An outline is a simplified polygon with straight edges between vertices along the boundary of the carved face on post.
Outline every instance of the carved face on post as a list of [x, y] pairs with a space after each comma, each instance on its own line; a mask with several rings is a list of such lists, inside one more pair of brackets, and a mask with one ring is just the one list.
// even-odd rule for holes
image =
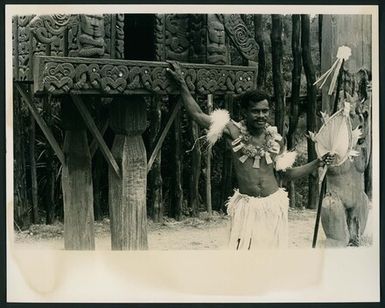
[[104, 37], [105, 33], [104, 24], [104, 20], [103, 16], [97, 15], [80, 15], [80, 28], [81, 32], [79, 38], [80, 49], [79, 52], [79, 56], [89, 57], [102, 56], [104, 53]]
[[207, 62], [210, 64], [214, 64], [219, 65], [226, 64], [226, 53], [225, 36], [224, 25], [216, 19], [213, 19], [208, 22], [208, 33], [207, 56]]
[[81, 30], [83, 34], [87, 34], [92, 37], [95, 38], [99, 38], [104, 36], [104, 20], [103, 16], [99, 15], [80, 15], [81, 26]]
[[225, 43], [225, 33], [223, 24], [218, 21], [211, 21], [209, 24], [209, 37], [210, 43], [215, 43], [220, 45], [224, 45]]

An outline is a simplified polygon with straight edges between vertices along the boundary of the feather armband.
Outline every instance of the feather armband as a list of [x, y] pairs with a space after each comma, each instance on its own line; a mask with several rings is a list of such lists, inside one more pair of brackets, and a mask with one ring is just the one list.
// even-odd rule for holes
[[206, 137], [208, 142], [210, 146], [212, 146], [222, 137], [224, 129], [229, 122], [230, 120], [230, 116], [228, 110], [218, 109], [213, 111], [210, 115], [211, 121], [209, 129]]
[[276, 162], [275, 169], [278, 171], [286, 171], [287, 168], [291, 168], [293, 165], [295, 161], [297, 156], [297, 152], [295, 151], [284, 151], [284, 152], [280, 154], [276, 157], [275, 164]]

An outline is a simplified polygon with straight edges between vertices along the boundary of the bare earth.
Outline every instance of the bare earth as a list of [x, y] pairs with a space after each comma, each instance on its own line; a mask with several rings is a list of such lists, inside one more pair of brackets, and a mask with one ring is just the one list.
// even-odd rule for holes
[[[207, 213], [201, 213], [200, 218], [186, 218], [179, 222], [172, 219], [165, 218], [164, 223], [154, 223], [149, 220], [148, 227], [148, 245], [150, 250], [217, 250], [226, 248], [229, 232], [229, 217], [215, 213], [212, 217], [208, 217]], [[46, 225], [32, 225], [29, 230], [15, 232], [15, 247], [21, 249], [64, 249], [63, 232], [63, 226], [60, 222], [50, 226]], [[316, 214], [314, 210], [289, 209], [289, 248], [311, 248]], [[110, 240], [109, 219], [104, 219], [103, 221], [95, 223], [96, 245], [96, 250], [111, 250]], [[325, 246], [325, 235], [320, 225], [318, 236], [317, 247], [321, 247]], [[370, 245], [371, 239], [363, 238], [363, 245]]]

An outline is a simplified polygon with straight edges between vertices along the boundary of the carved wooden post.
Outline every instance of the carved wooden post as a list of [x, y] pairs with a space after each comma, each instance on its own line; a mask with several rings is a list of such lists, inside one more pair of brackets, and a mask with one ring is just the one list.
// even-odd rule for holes
[[117, 97], [112, 104], [110, 118], [110, 125], [116, 135], [114, 141], [112, 149], [112, 153], [117, 162], [121, 167], [121, 175], [120, 179], [110, 167], [109, 172], [109, 197], [111, 238], [111, 246], [113, 250], [124, 250], [147, 249], [147, 224], [146, 201], [147, 169], [147, 160], [145, 147], [143, 142], [142, 135], [146, 128], [146, 105], [142, 96], [128, 96], [126, 97]]
[[86, 128], [83, 121], [70, 98], [65, 96], [62, 101], [62, 106], [63, 128], [65, 129], [64, 150], [65, 160], [62, 171], [62, 181], [64, 212], [64, 243], [65, 249], [72, 250], [91, 250], [95, 249], [94, 228], [93, 195], [91, 161], [91, 157], [88, 145], [87, 134]]

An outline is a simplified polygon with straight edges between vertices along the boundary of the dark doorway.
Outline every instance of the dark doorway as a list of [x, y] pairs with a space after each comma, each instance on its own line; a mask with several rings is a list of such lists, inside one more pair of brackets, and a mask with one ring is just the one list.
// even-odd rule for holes
[[125, 48], [124, 53], [125, 59], [130, 60], [140, 60], [155, 61], [154, 31], [154, 27], [155, 15], [151, 14], [125, 14], [125, 20], [124, 31], [125, 35], [124, 44]]

